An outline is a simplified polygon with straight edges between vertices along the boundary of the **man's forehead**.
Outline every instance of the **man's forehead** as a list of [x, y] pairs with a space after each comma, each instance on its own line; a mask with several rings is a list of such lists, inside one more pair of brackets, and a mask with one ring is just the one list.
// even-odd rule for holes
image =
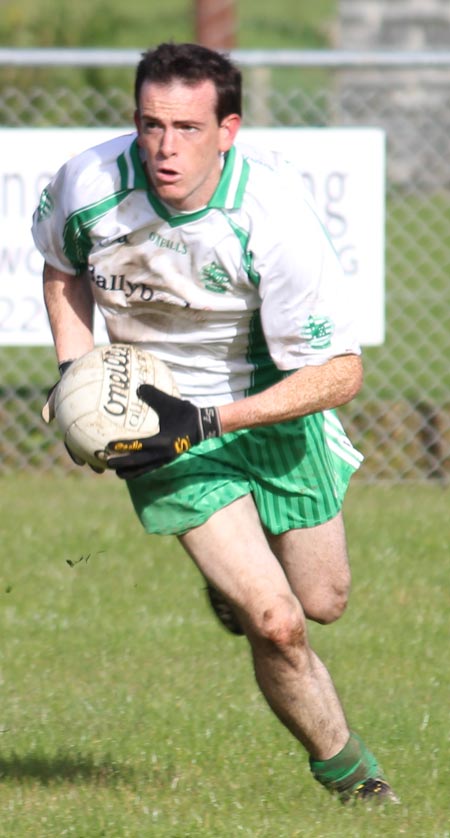
[[208, 108], [215, 107], [217, 96], [215, 85], [208, 79], [193, 83], [187, 83], [182, 79], [175, 78], [166, 83], [146, 81], [142, 85], [140, 93], [140, 103], [145, 107], [160, 107], [166, 105], [173, 107], [193, 107]]

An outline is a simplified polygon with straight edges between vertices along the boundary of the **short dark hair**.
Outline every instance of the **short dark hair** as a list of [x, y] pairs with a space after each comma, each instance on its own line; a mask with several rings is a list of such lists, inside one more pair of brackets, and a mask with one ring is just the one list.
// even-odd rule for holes
[[242, 110], [241, 91], [242, 86], [241, 73], [226, 55], [194, 43], [164, 43], [143, 53], [136, 70], [134, 94], [136, 107], [139, 108], [139, 98], [142, 85], [146, 81], [165, 84], [177, 79], [188, 85], [194, 85], [206, 80], [212, 81], [216, 88], [217, 94], [216, 113], [219, 124], [228, 115], [234, 113], [241, 115]]

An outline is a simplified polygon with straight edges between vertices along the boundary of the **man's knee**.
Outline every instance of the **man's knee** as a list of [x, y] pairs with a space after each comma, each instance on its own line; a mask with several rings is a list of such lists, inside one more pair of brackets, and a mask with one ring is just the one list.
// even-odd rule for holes
[[306, 628], [305, 617], [300, 603], [294, 596], [278, 595], [270, 601], [255, 615], [251, 633], [257, 641], [262, 641], [271, 645], [281, 651], [293, 647], [303, 646], [306, 642]]
[[350, 579], [322, 587], [314, 591], [303, 604], [305, 614], [307, 618], [321, 624], [329, 624], [339, 619], [345, 611], [349, 600], [350, 584]]

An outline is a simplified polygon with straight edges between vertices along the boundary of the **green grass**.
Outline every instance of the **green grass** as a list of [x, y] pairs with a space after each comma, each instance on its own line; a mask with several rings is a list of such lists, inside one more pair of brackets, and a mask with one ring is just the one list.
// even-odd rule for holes
[[135, 518], [122, 483], [111, 476], [54, 478], [27, 474], [2, 481], [2, 566], [0, 580], [2, 715], [0, 719], [0, 838], [50, 838], [69, 835], [78, 838], [229, 838], [240, 835], [255, 838], [339, 838], [448, 837], [448, 696], [448, 579], [449, 569], [448, 492], [435, 486], [378, 488], [352, 486], [345, 509], [354, 576], [352, 599], [346, 617], [331, 627], [310, 626], [314, 646], [329, 666], [347, 710], [350, 722], [374, 749], [401, 797], [401, 806], [376, 812], [341, 809], [310, 777], [303, 751], [269, 712], [255, 685], [244, 640], [227, 636], [208, 611], [199, 574], [173, 538], [146, 537]]

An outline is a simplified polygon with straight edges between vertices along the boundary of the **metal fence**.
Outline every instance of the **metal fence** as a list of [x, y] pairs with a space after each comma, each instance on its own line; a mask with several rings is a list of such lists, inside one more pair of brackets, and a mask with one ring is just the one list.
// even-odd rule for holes
[[[450, 473], [450, 176], [450, 53], [404, 53], [268, 52], [257, 51], [231, 53], [244, 70], [246, 126], [375, 126], [385, 128], [387, 138], [386, 307], [387, 333], [385, 345], [365, 349], [365, 385], [357, 399], [340, 412], [350, 436], [367, 458], [356, 479], [367, 482], [382, 481], [447, 480]], [[0, 50], [0, 124], [7, 126], [130, 126], [132, 121], [132, 88], [134, 67], [140, 52], [80, 50]], [[52, 349], [0, 347], [0, 474], [19, 468], [49, 470], [71, 468], [55, 430], [44, 427], [38, 412], [48, 386], [56, 375]]]

